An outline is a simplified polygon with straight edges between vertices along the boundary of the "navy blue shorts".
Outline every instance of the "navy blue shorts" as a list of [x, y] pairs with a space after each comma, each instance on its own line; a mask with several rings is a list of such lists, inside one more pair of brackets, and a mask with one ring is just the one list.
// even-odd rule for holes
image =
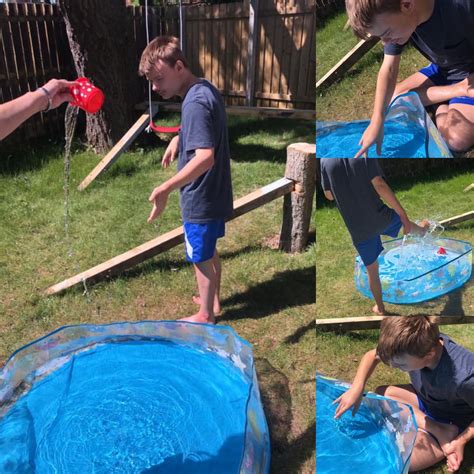
[[[437, 65], [432, 63], [428, 67], [422, 68], [419, 72], [426, 76], [429, 79], [437, 86], [444, 86], [453, 84], [460, 81], [448, 80], [444, 74], [442, 73]], [[474, 98], [466, 96], [460, 96], [449, 100], [449, 104], [453, 104], [457, 103], [470, 105], [474, 105]]]
[[468, 420], [467, 420], [465, 425], [459, 425], [449, 420], [437, 417], [431, 415], [421, 399], [417, 392], [417, 398], [420, 411], [421, 411], [429, 418], [434, 421], [441, 423], [447, 424], [454, 425], [458, 427], [459, 433], [463, 432], [469, 425], [470, 424]]
[[193, 263], [198, 263], [206, 261], [213, 257], [216, 247], [217, 239], [223, 237], [225, 234], [225, 220], [214, 220], [207, 223], [189, 223], [185, 222], [183, 225], [184, 229], [185, 244], [187, 260]]
[[383, 250], [383, 248], [380, 235], [387, 235], [391, 237], [396, 238], [402, 226], [400, 218], [396, 212], [392, 210], [393, 215], [389, 226], [379, 235], [356, 244], [354, 244], [365, 266], [370, 265], [375, 262], [380, 254]]

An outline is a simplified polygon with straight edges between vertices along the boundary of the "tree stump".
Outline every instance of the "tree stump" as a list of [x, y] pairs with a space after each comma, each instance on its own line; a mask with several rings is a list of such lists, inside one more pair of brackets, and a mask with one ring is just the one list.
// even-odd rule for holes
[[285, 177], [294, 181], [295, 184], [294, 191], [284, 196], [282, 229], [281, 227], [279, 248], [284, 251], [294, 253], [303, 251], [307, 244], [315, 190], [316, 176], [316, 152], [314, 144], [302, 143], [288, 145], [287, 152], [287, 160], [285, 173]]

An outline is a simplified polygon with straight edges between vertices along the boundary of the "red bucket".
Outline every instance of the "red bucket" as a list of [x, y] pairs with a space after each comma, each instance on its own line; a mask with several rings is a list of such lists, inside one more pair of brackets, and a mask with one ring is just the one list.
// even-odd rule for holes
[[79, 107], [89, 113], [94, 114], [98, 112], [101, 108], [105, 99], [105, 97], [102, 91], [91, 83], [89, 79], [82, 77], [75, 80], [80, 85], [71, 87], [71, 94], [73, 98], [71, 105]]

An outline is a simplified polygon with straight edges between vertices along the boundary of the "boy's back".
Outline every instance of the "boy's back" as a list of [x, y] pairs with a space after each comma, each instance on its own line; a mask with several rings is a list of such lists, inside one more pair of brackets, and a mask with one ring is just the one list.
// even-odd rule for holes
[[181, 205], [183, 222], [202, 223], [217, 219], [226, 219], [231, 216], [233, 208], [232, 190], [230, 168], [230, 156], [226, 116], [224, 104], [218, 91], [211, 83], [204, 79], [199, 79], [197, 83], [191, 86], [184, 99], [182, 107], [182, 127], [180, 133], [178, 170], [182, 169], [193, 157], [197, 148], [214, 148], [214, 163], [213, 167], [197, 179], [181, 188]]
[[333, 195], [339, 210], [350, 233], [354, 243], [362, 242], [384, 231], [389, 225], [393, 216], [393, 211], [385, 205], [372, 185], [372, 179], [383, 174], [376, 159], [358, 158], [360, 159], [321, 159], [321, 176], [322, 186], [325, 191], [330, 191]]
[[409, 372], [411, 382], [429, 413], [437, 418], [449, 420], [463, 429], [474, 421], [474, 353], [457, 344], [444, 334], [440, 334], [444, 346], [442, 356], [437, 366], [432, 370], [426, 368]]

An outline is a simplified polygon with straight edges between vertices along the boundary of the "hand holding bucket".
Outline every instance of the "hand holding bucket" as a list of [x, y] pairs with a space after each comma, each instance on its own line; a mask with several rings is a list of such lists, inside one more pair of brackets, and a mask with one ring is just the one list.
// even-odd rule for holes
[[71, 87], [71, 94], [73, 97], [73, 101], [71, 101], [71, 105], [79, 107], [85, 111], [94, 114], [99, 111], [103, 104], [105, 97], [102, 91], [91, 83], [89, 79], [82, 77], [75, 81], [79, 85]]

